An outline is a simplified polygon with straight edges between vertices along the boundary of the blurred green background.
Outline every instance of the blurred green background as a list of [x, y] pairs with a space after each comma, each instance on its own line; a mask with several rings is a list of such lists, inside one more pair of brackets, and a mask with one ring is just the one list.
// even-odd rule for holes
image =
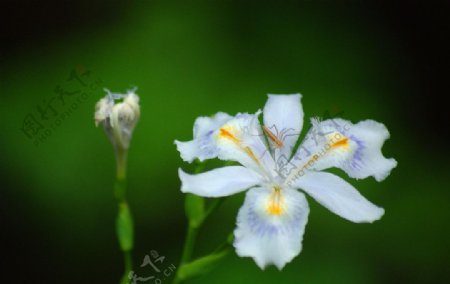
[[[117, 283], [122, 271], [122, 258], [115, 235], [116, 204], [113, 196], [114, 160], [112, 148], [102, 130], [95, 127], [93, 119], [94, 105], [104, 94], [103, 87], [120, 93], [136, 85], [141, 98], [142, 116], [134, 134], [129, 155], [129, 202], [134, 215], [136, 230], [136, 245], [133, 257], [138, 265], [152, 249], [166, 257], [163, 265], [178, 264], [186, 226], [177, 168], [193, 169], [181, 160], [173, 143], [174, 139], [191, 140], [194, 118], [218, 112], [254, 112], [264, 106], [267, 93], [302, 93], [305, 118], [335, 113], [354, 122], [369, 118], [385, 123], [392, 135], [383, 148], [385, 156], [397, 158], [399, 165], [383, 183], [371, 179], [358, 181], [347, 178], [365, 197], [386, 209], [385, 217], [373, 224], [353, 224], [338, 217], [309, 198], [311, 211], [302, 253], [280, 272], [273, 267], [261, 271], [250, 258], [238, 258], [234, 253], [208, 276], [189, 283], [443, 283], [449, 280], [450, 247], [449, 228], [448, 144], [442, 136], [448, 108], [437, 100], [445, 84], [445, 64], [442, 60], [449, 48], [443, 42], [448, 35], [447, 5], [410, 3], [406, 5], [356, 1], [281, 1], [277, 2], [199, 1], [170, 2], [156, 1], [135, 1], [113, 2], [101, 1], [36, 3], [27, 1], [4, 7], [1, 62], [1, 112], [2, 221], [2, 258], [8, 264], [1, 278], [19, 283]], [[195, 255], [201, 255], [214, 249], [235, 226], [235, 219], [245, 194], [240, 194], [229, 198], [201, 231]], [[31, 114], [43, 124], [37, 136], [27, 137], [22, 128], [30, 123]], [[148, 267], [136, 270], [144, 276], [153, 273]], [[170, 283], [171, 279], [162, 279], [162, 283]]]

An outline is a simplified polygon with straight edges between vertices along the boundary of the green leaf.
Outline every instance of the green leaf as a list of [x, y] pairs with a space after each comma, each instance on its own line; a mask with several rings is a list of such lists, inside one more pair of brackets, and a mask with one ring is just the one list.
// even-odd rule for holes
[[123, 251], [131, 251], [133, 247], [133, 237], [134, 239], [133, 222], [132, 217], [129, 209], [126, 203], [123, 202], [119, 204], [119, 209], [118, 216], [116, 222], [116, 228], [120, 246]]
[[185, 281], [208, 273], [218, 265], [228, 254], [229, 250], [228, 249], [220, 252], [208, 255], [197, 259], [189, 263], [182, 265], [178, 273], [178, 277], [180, 281]]
[[186, 193], [185, 204], [185, 209], [187, 217], [189, 221], [190, 226], [194, 227], [196, 228], [200, 226], [203, 221], [205, 212], [205, 202], [204, 198], [188, 193], [187, 195]]

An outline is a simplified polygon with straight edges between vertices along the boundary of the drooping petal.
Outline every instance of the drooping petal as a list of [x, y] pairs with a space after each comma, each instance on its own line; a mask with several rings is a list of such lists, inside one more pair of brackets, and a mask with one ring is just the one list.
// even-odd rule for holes
[[275, 150], [276, 155], [276, 159], [288, 160], [297, 141], [303, 125], [303, 117], [304, 115], [301, 103], [301, 94], [283, 95], [273, 95], [269, 94], [268, 99], [265, 105], [263, 116], [265, 131]]
[[309, 172], [294, 181], [292, 187], [300, 188], [306, 192], [322, 205], [334, 213], [350, 221], [358, 223], [369, 222], [375, 221], [381, 218], [384, 213], [384, 209], [373, 204], [366, 199], [351, 185], [344, 180], [334, 174], [323, 172]]
[[235, 237], [234, 246], [238, 255], [242, 257], [252, 257], [259, 267], [263, 269], [268, 265], [274, 264], [280, 270], [297, 255], [301, 252], [303, 236], [309, 212], [309, 207], [304, 194], [292, 189], [285, 189], [277, 191], [273, 189], [265, 188], [254, 188], [248, 191], [244, 203], [239, 212], [237, 220], [237, 227], [234, 233]]
[[184, 161], [191, 162], [197, 158], [201, 161], [217, 157], [217, 149], [213, 138], [213, 134], [219, 127], [232, 118], [231, 116], [225, 113], [219, 112], [213, 117], [201, 117], [197, 118], [194, 124], [193, 135], [194, 139], [186, 142], [174, 141], [181, 156]]
[[271, 176], [275, 171], [275, 167], [273, 159], [264, 141], [264, 137], [258, 120], [259, 111], [255, 114], [239, 113], [232, 119], [223, 124], [214, 134], [218, 151], [218, 158], [224, 160], [229, 160], [236, 161], [248, 168], [254, 169], [264, 175]]
[[351, 177], [359, 179], [366, 178], [372, 176], [378, 181], [385, 179], [397, 164], [396, 160], [392, 158], [385, 158], [381, 151], [384, 141], [389, 138], [389, 133], [384, 125], [372, 120], [368, 120], [362, 121], [354, 125], [350, 122], [342, 119], [331, 119], [321, 122], [313, 121], [313, 126], [299, 148], [291, 161], [298, 166], [303, 165], [308, 162], [316, 155], [315, 160], [310, 169], [320, 170], [332, 167], [336, 167], [342, 169]]
[[262, 177], [257, 173], [251, 170], [241, 166], [230, 166], [214, 169], [203, 173], [192, 175], [186, 173], [179, 169], [179, 176], [182, 183], [181, 187], [181, 191], [185, 193], [191, 193], [205, 197], [219, 197], [228, 196], [262, 183]]

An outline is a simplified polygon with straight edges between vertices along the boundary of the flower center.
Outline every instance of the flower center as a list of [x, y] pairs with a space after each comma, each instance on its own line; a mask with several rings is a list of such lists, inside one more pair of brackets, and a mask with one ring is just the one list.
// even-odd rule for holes
[[281, 187], [277, 186], [273, 186], [273, 191], [270, 196], [268, 202], [266, 209], [269, 214], [272, 215], [278, 216], [283, 214], [285, 210], [285, 203], [284, 198], [281, 193]]

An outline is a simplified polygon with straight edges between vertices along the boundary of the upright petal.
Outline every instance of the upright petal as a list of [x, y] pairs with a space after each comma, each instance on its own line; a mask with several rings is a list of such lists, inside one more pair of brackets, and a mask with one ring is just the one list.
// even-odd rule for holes
[[274, 148], [276, 155], [276, 159], [281, 159], [286, 160], [290, 158], [293, 149], [297, 141], [303, 125], [303, 117], [304, 115], [301, 103], [301, 94], [294, 94], [292, 95], [269, 95], [266, 104], [265, 104], [263, 116], [265, 131]]
[[177, 145], [177, 149], [180, 153], [183, 160], [189, 162], [191, 162], [197, 158], [201, 161], [217, 157], [218, 152], [212, 135], [218, 128], [233, 117], [225, 113], [220, 112], [211, 118], [212, 117], [201, 117], [197, 118], [194, 124], [193, 134], [194, 138], [193, 140], [185, 142], [181, 142], [176, 140], [175, 143]]
[[229, 166], [194, 175], [186, 174], [183, 170], [179, 169], [179, 176], [182, 183], [181, 187], [181, 191], [185, 193], [191, 193], [205, 197], [221, 197], [231, 195], [237, 193], [246, 189], [262, 183], [262, 177], [258, 174], [251, 170], [241, 166]]
[[354, 125], [350, 122], [342, 119], [330, 119], [323, 122], [313, 121], [313, 126], [291, 161], [299, 166], [309, 161], [315, 156], [315, 161], [311, 168], [316, 170], [320, 170], [332, 167], [336, 167], [342, 169], [351, 177], [359, 179], [366, 178], [372, 176], [378, 181], [384, 180], [398, 163], [392, 158], [387, 159], [383, 156], [381, 149], [385, 140], [389, 138], [389, 133], [384, 125], [372, 120], [368, 120], [362, 121]]
[[306, 192], [322, 205], [334, 213], [350, 221], [358, 223], [375, 221], [381, 218], [384, 213], [384, 209], [376, 206], [363, 197], [355, 188], [344, 180], [334, 174], [323, 172], [308, 172], [308, 173], [294, 181], [293, 187], [300, 188]]
[[236, 117], [228, 121], [219, 128], [214, 134], [218, 151], [218, 158], [224, 160], [231, 160], [236, 161], [245, 166], [259, 172], [264, 175], [271, 177], [275, 170], [275, 167], [273, 159], [265, 143], [261, 128], [258, 119], [259, 112], [255, 114], [240, 113], [236, 115]]
[[246, 197], [245, 201], [239, 212], [237, 220], [237, 227], [234, 233], [235, 237], [234, 245], [236, 249], [237, 254], [242, 257], [252, 257], [259, 267], [263, 269], [268, 265], [274, 264], [280, 270], [297, 255], [299, 254], [302, 248], [302, 240], [309, 212], [309, 206], [303, 194], [295, 190], [288, 189], [280, 190], [265, 188], [255, 188], [248, 191]]

